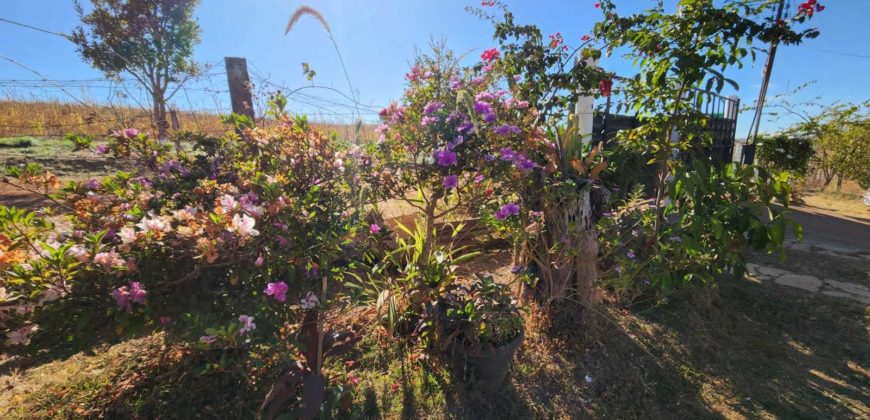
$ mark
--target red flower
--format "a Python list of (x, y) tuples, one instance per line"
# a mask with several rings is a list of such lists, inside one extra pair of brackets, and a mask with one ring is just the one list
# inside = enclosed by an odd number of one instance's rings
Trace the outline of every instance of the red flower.
[(564, 42), (564, 38), (562, 36), (560, 32), (558, 32), (554, 34), (549, 36), (550, 40), (550, 48), (556, 48)]
[(590, 36), (585, 34), (581, 37), (581, 41), (586, 41), (590, 40)]
[(493, 61), (499, 58), (499, 52), (497, 49), (493, 48), (494, 49), (485, 50), (481, 55), (481, 59), (485, 61)]
[(394, 383), (390, 385), (390, 390), (393, 392), (395, 392), (399, 390), (400, 386), (398, 383)]
[(495, 5), (495, 1), (482, 1), (481, 4), (481, 6), (485, 7), (489, 6), (493, 6)]
[(595, 3), (594, 6), (596, 8), (600, 8), (600, 3)]
[(599, 88), (601, 95), (607, 97), (605, 96), (610, 96), (613, 84), (613, 80), (611, 79), (604, 79), (600, 81)]

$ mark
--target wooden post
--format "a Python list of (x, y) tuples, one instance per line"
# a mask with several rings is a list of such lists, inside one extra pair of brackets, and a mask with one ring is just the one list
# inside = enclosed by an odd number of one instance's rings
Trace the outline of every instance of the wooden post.
[(245, 58), (229, 57), (225, 57), (225, 64), (229, 89), (231, 98), (232, 112), (241, 115), (247, 115), (254, 122), (254, 116), (253, 101), (250, 81)]
[(180, 129), (180, 125), (176, 109), (170, 108), (169, 112), (170, 116), (171, 127), (174, 131), (178, 131)]

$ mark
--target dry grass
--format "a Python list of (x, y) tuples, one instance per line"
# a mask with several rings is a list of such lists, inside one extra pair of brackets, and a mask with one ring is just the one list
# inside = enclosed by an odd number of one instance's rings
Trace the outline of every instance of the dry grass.
[[(432, 370), (404, 340), (389, 337), (372, 324), (358, 348), (344, 359), (330, 359), (329, 371), (342, 382), (350, 369), (362, 380), (354, 392), (353, 403), (341, 418), (471, 418), (475, 419), (552, 418), (865, 418), (870, 415), (870, 340), (867, 335), (870, 312), (858, 304), (765, 283), (724, 278), (710, 305), (690, 292), (675, 296), (670, 304), (654, 307), (623, 308), (608, 304), (603, 307), (603, 315), (591, 321), (582, 308), (567, 302), (549, 317), (533, 310), (527, 313), (527, 335), (505, 387), (490, 395), (467, 387), (442, 370)], [(184, 347), (163, 347), (159, 334), (59, 360), (41, 362), (28, 370), (15, 370), (0, 361), (0, 418), (63, 418), (102, 415), (119, 418), (180, 418), (224, 416), (251, 417), (262, 392), (235, 375), (216, 372), (199, 377), (205, 357)], [(470, 261), (468, 269), (493, 271), (500, 277), (509, 276), (505, 250)], [(349, 312), (347, 322), (369, 322), (371, 317)], [(344, 360), (355, 360), (351, 369)]]
[(859, 195), (820, 191), (809, 193), (803, 196), (804, 206), (830, 213), (842, 216), (870, 220), (870, 206), (863, 203), (863, 197)]
[[(154, 125), (149, 113), (139, 108), (110, 106), (95, 104), (82, 105), (59, 102), (40, 102), (0, 100), (0, 138), (25, 136), (34, 137), (62, 137), (68, 133), (85, 134), (100, 138), (119, 128), (134, 127), (154, 133)], [(222, 122), (218, 113), (178, 111), (179, 129), (219, 136), (230, 128)], [(365, 141), (374, 140), (373, 128), (367, 124), (361, 125), (359, 133), (353, 124), (347, 124), (316, 120), (311, 123), (324, 133), (333, 133), (343, 139), (359, 139)], [(270, 121), (260, 120), (257, 124), (268, 125)]]

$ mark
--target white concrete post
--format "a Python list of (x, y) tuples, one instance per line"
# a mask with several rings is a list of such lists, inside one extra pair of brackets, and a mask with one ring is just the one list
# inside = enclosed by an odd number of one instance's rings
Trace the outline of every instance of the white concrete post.
[[(578, 98), (574, 112), (578, 122), (578, 133), (581, 137), (581, 141), (584, 146), (592, 143), (594, 107), (594, 96), (591, 95), (587, 96), (585, 95)], [(588, 66), (597, 67), (597, 61), (590, 58), (586, 60), (586, 65)], [(579, 62), (580, 58), (578, 57), (577, 61)], [(589, 92), (580, 92), (585, 94)]]

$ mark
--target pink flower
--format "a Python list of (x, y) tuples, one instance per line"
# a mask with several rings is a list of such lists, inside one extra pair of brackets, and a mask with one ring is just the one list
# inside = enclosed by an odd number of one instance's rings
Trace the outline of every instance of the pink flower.
[(439, 102), (435, 101), (437, 102), (431, 102), (424, 106), (424, 114), (432, 114), (437, 112), (443, 108), (445, 106), (443, 102)]
[(99, 154), (101, 155), (109, 153), (109, 149), (108, 145), (104, 144), (100, 144), (95, 147), (95, 153)]
[(220, 204), (224, 209), (229, 210), (233, 209), (236, 207), (238, 203), (236, 199), (232, 196), (228, 194), (225, 194), (220, 200)]
[(237, 214), (233, 216), (232, 225), (232, 230), (238, 233), (241, 237), (255, 236), (259, 235), (259, 230), (254, 229), (255, 223), (255, 219), (247, 215), (241, 215)]
[(25, 345), (29, 344), (30, 340), (30, 334), (31, 334), (39, 329), (37, 325), (32, 324), (20, 328), (16, 330), (7, 333), (7, 339), (5, 342), (6, 345)]
[(319, 303), (317, 296), (313, 292), (309, 291), (306, 295), (301, 301), (301, 309), (306, 310), (314, 309)]
[(458, 185), (458, 179), (457, 175), (448, 175), (443, 178), (443, 185), (445, 189), (450, 190), (457, 187)]
[(85, 249), (82, 245), (74, 245), (67, 250), (66, 253), (68, 255), (83, 263), (89, 261), (90, 255)]
[(138, 136), (140, 132), (138, 129), (134, 128), (125, 128), (122, 132), (123, 136), (127, 138), (132, 138)]
[(239, 332), (241, 334), (245, 334), (256, 329), (256, 325), (253, 321), (254, 317), (243, 314), (239, 316), (238, 321), (242, 323), (242, 327)]
[(492, 49), (486, 50), (481, 54), (481, 59), (488, 62), (491, 61), (497, 60), (499, 56), (499, 52), (497, 49), (493, 48)]
[(99, 265), (101, 265), (104, 270), (109, 270), (113, 267), (120, 266), (124, 264), (125, 262), (116, 251), (113, 249), (108, 252), (98, 253), (93, 258), (93, 262)]
[(591, 39), (589, 35), (588, 34), (584, 34), (581, 38), (581, 41), (587, 41)]
[(136, 240), (136, 235), (135, 231), (131, 228), (125, 226), (119, 230), (118, 234), (119, 240), (120, 238), (123, 244), (130, 244)]
[(370, 233), (374, 235), (375, 235), (381, 232), (381, 227), (377, 224), (371, 224), (370, 227)]
[(255, 267), (262, 267), (264, 263), (264, 257), (261, 255), (259, 255), (257, 259), (256, 259), (254, 263)]
[(281, 281), (280, 282), (268, 283), (266, 288), (263, 292), (267, 295), (272, 296), (279, 302), (285, 302), (286, 298), (286, 294), (288, 290), (288, 286), (285, 282)]
[(122, 286), (114, 290), (111, 295), (115, 300), (120, 310), (128, 311), (132, 309), (131, 303), (146, 304), (147, 291), (142, 288), (140, 282), (130, 282), (129, 286)]
[(136, 226), (141, 230), (145, 232), (167, 232), (171, 230), (171, 228), (160, 216), (150, 215), (143, 218)]
[(216, 341), (216, 337), (208, 335), (206, 335), (200, 337), (200, 341), (206, 344), (210, 344)]

